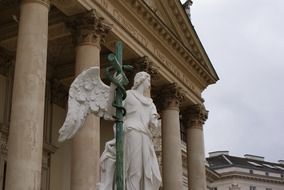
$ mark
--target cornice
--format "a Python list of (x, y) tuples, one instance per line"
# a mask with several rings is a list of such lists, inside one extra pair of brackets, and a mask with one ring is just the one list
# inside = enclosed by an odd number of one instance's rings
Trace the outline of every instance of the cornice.
[(220, 174), (218, 173), (206, 166), (206, 173), (207, 179), (211, 182), (215, 181), (216, 180), (220, 179)]
[[(197, 59), (183, 43), (179, 41), (179, 40), (175, 35), (152, 10), (148, 7), (144, 1), (134, 0), (126, 0), (126, 1), (131, 8), (131, 10), (135, 11), (137, 16), (140, 16), (144, 22), (146, 22), (148, 26), (150, 26), (157, 35), (157, 36), (167, 43), (170, 47), (174, 49), (177, 54), (181, 57), (186, 64), (184, 69), (190, 70), (192, 69), (202, 78), (206, 85), (205, 84), (204, 88), (210, 84), (214, 83), (217, 81)], [(179, 10), (175, 9), (174, 12), (178, 11)], [(194, 46), (194, 42), (192, 41), (192, 42)], [(125, 1), (122, 3), (125, 4)], [(189, 66), (190, 68), (187, 67)]]
[[(190, 19), (186, 13), (185, 13), (184, 9), (181, 5), (180, 1), (178, 0), (168, 0), (171, 9), (174, 16), (173, 18), (175, 18), (177, 23), (178, 23), (185, 37), (189, 43), (190, 47), (190, 48), (193, 52), (193, 54), (197, 60), (201, 65), (200, 66), (207, 70), (209, 75), (211, 75), (215, 81), (219, 80), (219, 79), (215, 70), (212, 65), (210, 60), (198, 36), (192, 24)], [(207, 64), (210, 68), (206, 68), (206, 62)]]
[(284, 184), (284, 179), (278, 178), (277, 177), (265, 176), (256, 174), (252, 174), (241, 172), (228, 172), (220, 174), (220, 179), (236, 178), (243, 179), (253, 180), (257, 181), (266, 182), (278, 184)]

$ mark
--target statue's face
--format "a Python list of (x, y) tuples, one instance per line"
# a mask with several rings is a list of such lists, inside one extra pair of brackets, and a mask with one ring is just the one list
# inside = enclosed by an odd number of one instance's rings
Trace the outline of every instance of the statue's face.
[(150, 88), (151, 84), (150, 79), (148, 76), (144, 81), (143, 83), (145, 88)]

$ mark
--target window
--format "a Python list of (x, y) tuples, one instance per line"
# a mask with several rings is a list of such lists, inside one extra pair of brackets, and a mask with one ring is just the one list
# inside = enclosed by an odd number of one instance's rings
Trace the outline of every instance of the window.
[(272, 188), (266, 188), (266, 190), (272, 190)]
[(269, 172), (265, 172), (265, 175), (268, 176), (269, 176)]
[(249, 170), (249, 173), (252, 174), (253, 174), (253, 170)]
[(256, 186), (250, 186), (250, 190), (256, 190)]

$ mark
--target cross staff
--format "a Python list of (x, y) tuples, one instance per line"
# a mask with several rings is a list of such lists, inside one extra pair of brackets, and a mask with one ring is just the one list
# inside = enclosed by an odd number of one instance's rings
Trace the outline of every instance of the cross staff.
[[(132, 66), (128, 65), (123, 65), (122, 63), (123, 45), (121, 41), (117, 41), (119, 42), (116, 42), (115, 50), (115, 54), (110, 54), (108, 55), (108, 59), (111, 63), (112, 65), (106, 68), (106, 75), (108, 79), (116, 85), (116, 89), (113, 104), (112, 104), (116, 109), (115, 124), (116, 122), (116, 171), (116, 184), (117, 190), (124, 190), (124, 177), (123, 150), (123, 118), (126, 113), (126, 111), (122, 103), (123, 101), (126, 97), (126, 91), (124, 87), (125, 86), (129, 83), (128, 79), (123, 71), (123, 69), (132, 69)], [(123, 79), (119, 81), (112, 77), (111, 71), (115, 71), (115, 75), (121, 75)]]

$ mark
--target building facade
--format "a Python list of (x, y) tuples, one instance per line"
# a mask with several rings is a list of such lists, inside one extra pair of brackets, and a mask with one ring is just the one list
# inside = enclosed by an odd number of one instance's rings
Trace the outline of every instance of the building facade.
[(208, 170), (215, 173), (210, 178), (208, 181), (208, 185), (209, 189), (216, 190), (284, 190), (284, 162), (280, 160), (278, 163), (269, 162), (265, 161), (263, 157), (252, 155), (247, 154), (242, 157), (230, 156), (228, 151), (220, 151), (218, 152), (213, 152), (209, 154), (211, 157), (207, 158), (208, 166)]
[[(115, 1), (107, 0), (3, 0), (0, 4), (0, 143), (0, 189), (11, 190), (84, 190), (93, 189), (99, 181), (99, 158), (106, 141), (113, 138), (112, 123), (90, 115), (85, 123), (83, 128), (72, 140), (62, 143), (58, 143), (58, 130), (62, 125), (66, 115), (68, 91), (70, 84), (79, 73), (92, 66), (98, 66), (102, 69), (101, 78), (105, 78), (103, 71), (107, 63), (105, 56), (114, 50), (114, 43), (119, 40), (124, 43), (123, 62), (134, 66), (135, 71), (148, 71), (152, 77), (152, 89), (148, 94), (154, 99), (161, 115), (162, 125), (161, 129), (153, 131), (153, 140), (160, 163), (163, 181), (163, 190), (182, 189), (201, 190), (206, 188), (205, 161), (203, 135), (203, 125), (207, 117), (207, 111), (203, 104), (202, 92), (210, 85), (217, 81), (218, 77), (196, 33), (188, 16), (179, 0), (119, 0)], [(129, 73), (130, 79), (133, 74)]]

